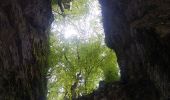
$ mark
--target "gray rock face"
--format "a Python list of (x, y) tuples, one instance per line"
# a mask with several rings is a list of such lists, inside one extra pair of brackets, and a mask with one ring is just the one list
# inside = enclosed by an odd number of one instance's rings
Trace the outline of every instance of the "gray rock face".
[(53, 19), (50, 0), (0, 0), (0, 100), (45, 100), (47, 91), (46, 86), (46, 80), (45, 75), (47, 66), (48, 46), (48, 28), (51, 23)]
[[(170, 8), (170, 0), (99, 0), (101, 5), (103, 18), (103, 22), (106, 39), (105, 40), (107, 45), (116, 52), (117, 57), (121, 72), (121, 82), (118, 84), (114, 84), (118, 87), (114, 88), (109, 88), (108, 90), (101, 92), (97, 92), (97, 94), (93, 93), (88, 96), (84, 96), (85, 100), (101, 100), (101, 94), (108, 99), (106, 100), (169, 100), (169, 93), (170, 73), (169, 75), (170, 67)], [(107, 88), (112, 86), (108, 86)]]

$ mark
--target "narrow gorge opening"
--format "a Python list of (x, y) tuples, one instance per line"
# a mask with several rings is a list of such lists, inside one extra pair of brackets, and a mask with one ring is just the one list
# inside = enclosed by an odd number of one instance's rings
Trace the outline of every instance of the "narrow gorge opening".
[(109, 84), (113, 82), (118, 81), (120, 77), (120, 73), (118, 65), (116, 56), (113, 50), (109, 49), (105, 44), (104, 39), (104, 33), (102, 25), (101, 11), (99, 5), (98, 0), (72, 0), (74, 1), (63, 0), (62, 4), (65, 12), (62, 12), (61, 8), (57, 5), (55, 0), (53, 0), (52, 3), (53, 7), (54, 21), (51, 26), (50, 43), (50, 50), (49, 63), (50, 67), (48, 73), (48, 95), (47, 93), (48, 100), (61, 100), (74, 99), (80, 96), (89, 94), (95, 90), (102, 87), (106, 84)]
[[(169, 72), (170, 68), (170, 29), (170, 4), (169, 0), (87, 0), (0, 0), (0, 100), (72, 100), (99, 100), (170, 100), (170, 76)], [(102, 21), (100, 12), (96, 8), (102, 10)], [(104, 41), (103, 28), (105, 32), (105, 43)], [(119, 67), (121, 71), (121, 79), (119, 72)], [(97, 5), (99, 1), (101, 8)], [(115, 49), (115, 53), (111, 51)], [(101, 22), (103, 22), (103, 27), (102, 26)], [(55, 16), (55, 21), (53, 21)]]

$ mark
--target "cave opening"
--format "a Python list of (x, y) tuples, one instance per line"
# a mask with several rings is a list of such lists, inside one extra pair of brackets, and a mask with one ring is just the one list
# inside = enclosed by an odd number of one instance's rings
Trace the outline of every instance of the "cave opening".
[[(67, 1), (67, 6), (64, 10), (64, 12), (62, 12), (59, 6), (55, 4), (57, 2), (52, 1), (53, 14), (55, 18), (51, 26), (50, 35), (50, 46), (49, 65), (50, 67), (48, 71), (48, 95), (47, 93), (48, 100), (61, 100), (74, 99), (80, 96), (89, 94), (95, 90), (102, 87), (106, 84), (109, 84), (116, 81), (120, 80), (120, 72), (118, 64), (116, 55), (113, 50), (109, 49), (105, 44), (104, 37), (104, 32), (102, 24), (101, 8), (97, 0), (74, 0), (69, 2), (69, 8)], [(63, 2), (63, 8), (66, 6)]]

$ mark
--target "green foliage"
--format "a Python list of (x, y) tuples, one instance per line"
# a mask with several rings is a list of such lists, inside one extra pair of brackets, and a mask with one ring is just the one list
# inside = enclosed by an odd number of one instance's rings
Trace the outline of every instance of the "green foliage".
[[(78, 84), (75, 90), (77, 93), (77, 95), (82, 94), (86, 94), (92, 92), (97, 86), (96, 84), (102, 79), (106, 79), (106, 82), (111, 82), (117, 80), (119, 76), (118, 75), (118, 71), (115, 54), (109, 49), (104, 45), (102, 45), (102, 41), (99, 39), (103, 36), (99, 35), (95, 37), (90, 37), (88, 41), (83, 41), (83, 39), (75, 37), (70, 38), (72, 39), (66, 40), (62, 34), (58, 35), (52, 34), (51, 37), (51, 52), (49, 60), (51, 65), (51, 70), (49, 71), (51, 75), (50, 81), (49, 82), (49, 86), (50, 92), (48, 97), (51, 98), (58, 98), (66, 96), (67, 98), (71, 98), (72, 94), (71, 93), (71, 88), (74, 83), (74, 82), (78, 81)], [(81, 74), (81, 79), (77, 80), (76, 76), (78, 72), (79, 73)], [(63, 92), (61, 94), (61, 88), (63, 88)], [(50, 99), (48, 100), (52, 100), (54, 99)]]
[[(53, 24), (53, 29), (51, 30), (50, 41), (50, 48), (49, 63), (50, 67), (48, 71), (49, 76), (48, 77), (49, 82), (48, 83), (48, 100), (61, 100), (70, 99), (78, 96), (87, 94), (91, 92), (96, 89), (98, 84), (100, 80), (104, 80), (109, 83), (115, 81), (119, 79), (118, 70), (116, 59), (117, 61), (116, 56), (113, 51), (106, 47), (104, 43), (103, 38), (104, 38), (102, 29), (101, 24), (98, 20), (100, 20), (100, 16), (95, 16), (91, 13), (87, 11), (89, 8), (88, 6), (91, 5), (88, 0), (73, 0), (73, 6), (72, 11), (64, 12), (73, 16), (71, 17), (65, 17), (64, 20), (61, 16), (55, 15), (55, 20)], [(57, 9), (54, 9), (54, 13), (55, 11)], [(71, 33), (72, 35), (68, 37)], [(93, 9), (90, 10), (93, 12)], [(76, 16), (77, 18), (73, 17)]]
[(51, 5), (56, 5), (56, 0), (51, 0)]
[[(89, 10), (88, 3), (89, 0), (70, 0), (70, 9), (64, 9), (64, 15), (66, 15), (76, 17), (83, 15), (88, 13)], [(63, 15), (60, 13), (62, 13), (59, 8), (56, 2), (58, 0), (52, 0), (51, 2), (52, 4), (53, 12), (58, 15)], [(67, 0), (62, 0), (64, 2)]]
[(89, 9), (88, 10), (88, 5), (87, 4), (88, 0), (73, 0), (72, 4), (72, 8), (69, 12), (69, 10), (66, 10), (66, 14), (67, 13), (71, 15), (78, 16), (85, 14), (87, 14)]
[(109, 50), (106, 50), (105, 55), (106, 53), (106, 56), (103, 62), (104, 64), (102, 67), (102, 69), (104, 73), (105, 79), (104, 80), (108, 83), (110, 83), (114, 81), (119, 80), (119, 74), (118, 76), (119, 72), (118, 74), (119, 71), (117, 63), (116, 59), (117, 60), (115, 57), (116, 57), (115, 53), (111, 50), (107, 49)]

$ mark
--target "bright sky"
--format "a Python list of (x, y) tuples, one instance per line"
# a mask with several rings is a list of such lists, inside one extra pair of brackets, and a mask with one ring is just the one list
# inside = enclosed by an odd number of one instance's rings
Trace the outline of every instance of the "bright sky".
[[(75, 26), (72, 25), (65, 21), (64, 23), (64, 21), (60, 23), (55, 24), (57, 23), (54, 21), (52, 25), (52, 32), (56, 32), (57, 31), (62, 33), (66, 39), (69, 39), (70, 37), (77, 36), (84, 36), (84, 38), (88, 38), (90, 35), (94, 35), (97, 33), (94, 31), (97, 31), (103, 33), (100, 31), (103, 31), (102, 28), (103, 30), (100, 20), (101, 13), (99, 5), (98, 0), (94, 0), (92, 4), (91, 2), (90, 9), (91, 9), (89, 13), (81, 18), (81, 19), (75, 21), (75, 20), (73, 21), (75, 25)], [(94, 22), (93, 27), (91, 26), (93, 21)], [(95, 26), (95, 29), (94, 28)]]
[(62, 32), (64, 33), (64, 37), (67, 39), (73, 36), (79, 35), (78, 31), (73, 27), (73, 26), (69, 25), (65, 27), (67, 28)]

